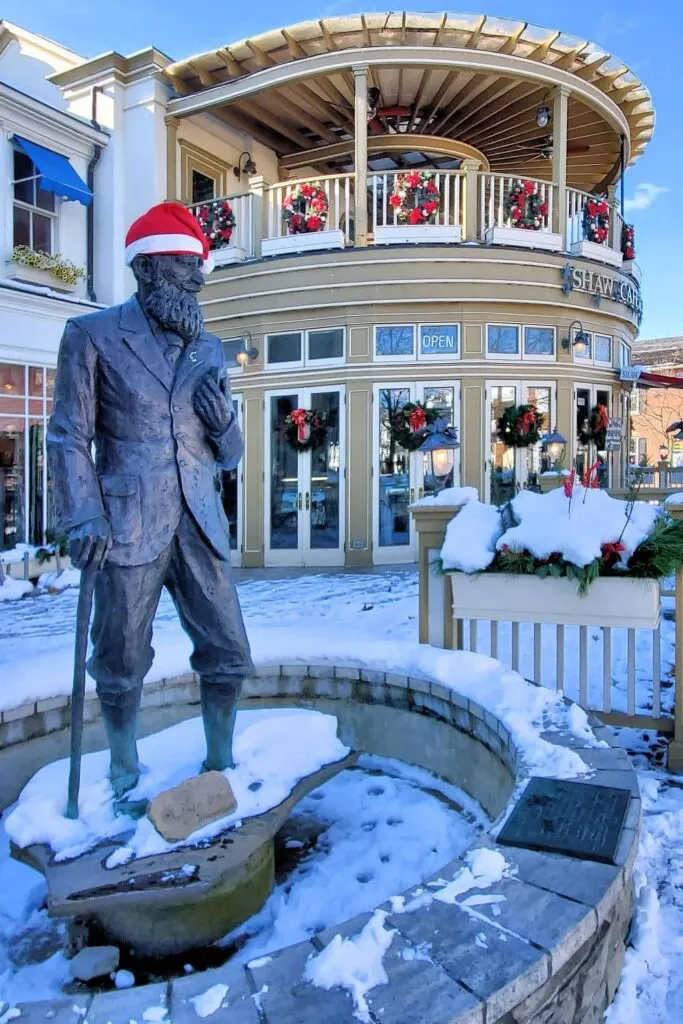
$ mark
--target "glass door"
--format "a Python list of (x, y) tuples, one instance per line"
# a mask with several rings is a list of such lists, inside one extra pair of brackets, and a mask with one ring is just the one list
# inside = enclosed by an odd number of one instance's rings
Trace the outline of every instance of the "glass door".
[[(243, 469), (244, 459), (236, 469), (222, 473), (222, 484), (221, 495), (223, 507), (229, 523), (231, 556), (231, 564), (241, 566), (243, 545), (242, 536), (242, 509)], [(243, 410), (243, 400), (241, 395), (233, 395), (232, 398), (240, 428), (244, 431)]]
[(416, 498), (415, 460), (408, 451), (399, 445), (396, 436), (396, 421), (406, 403), (415, 401), (415, 384), (374, 385), (373, 471), (373, 563), (381, 564), (415, 561), (415, 541), (409, 506)]
[[(524, 404), (534, 405), (542, 417), (541, 435), (552, 432), (556, 425), (555, 386), (548, 383), (525, 384)], [(533, 490), (540, 491), (540, 475), (552, 468), (550, 460), (542, 450), (542, 442), (540, 441), (534, 445), (522, 450), (522, 486)]]
[(577, 474), (581, 479), (593, 466), (600, 489), (609, 487), (610, 470), (609, 454), (606, 449), (606, 425), (611, 415), (612, 390), (587, 384), (575, 386), (575, 422), (574, 426), (575, 464)]
[[(460, 485), (460, 448), (436, 453), (434, 458), (425, 453), (416, 453), (415, 472), (417, 487), (417, 497), (431, 496), (444, 489)], [(460, 382), (433, 383), (417, 383), (416, 390), (416, 400), (435, 413), (436, 417), (445, 419), (450, 426), (454, 426), (460, 442)]]
[(498, 424), (507, 409), (519, 404), (520, 385), (515, 383), (487, 384), (486, 390), (487, 400), (488, 449), (487, 470), (485, 482), (486, 492), (486, 501), (492, 504), (501, 505), (512, 499), (518, 490), (521, 471), (521, 457), (518, 449), (507, 447), (498, 439)]
[[(344, 565), (344, 521), (344, 420), (345, 400), (343, 387), (270, 392), (266, 397), (266, 444), (265, 559), (267, 565), (316, 566)], [(304, 451), (297, 450), (288, 440), (287, 417), (297, 409), (314, 410), (324, 426), (319, 442)]]

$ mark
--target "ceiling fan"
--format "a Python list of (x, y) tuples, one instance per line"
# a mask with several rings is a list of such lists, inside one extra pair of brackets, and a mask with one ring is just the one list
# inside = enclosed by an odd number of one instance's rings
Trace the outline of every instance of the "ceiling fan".
[[(376, 135), (397, 133), (400, 120), (412, 115), (412, 108), (408, 106), (397, 105), (391, 106), (381, 106), (381, 90), (376, 87), (369, 87), (367, 94), (367, 120), (369, 131)], [(353, 107), (349, 105), (329, 104), (338, 109), (353, 113)]]

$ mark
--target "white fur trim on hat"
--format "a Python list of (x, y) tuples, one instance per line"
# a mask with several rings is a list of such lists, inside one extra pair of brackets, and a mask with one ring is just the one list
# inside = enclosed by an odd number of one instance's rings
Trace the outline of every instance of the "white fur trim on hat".
[(204, 246), (201, 240), (188, 234), (180, 233), (176, 234), (164, 234), (152, 235), (140, 238), (127, 245), (125, 249), (125, 262), (129, 266), (138, 254), (193, 254), (203, 257), (204, 251)]

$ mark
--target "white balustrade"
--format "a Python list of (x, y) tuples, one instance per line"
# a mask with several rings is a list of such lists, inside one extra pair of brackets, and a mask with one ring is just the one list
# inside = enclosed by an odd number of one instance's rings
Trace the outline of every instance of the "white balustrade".
[[(458, 170), (435, 171), (430, 172), (440, 198), (438, 207), (434, 214), (433, 225), (461, 229), (461, 238), (465, 236), (466, 208), (465, 173)], [(398, 209), (389, 202), (398, 178), (410, 173), (410, 169), (400, 171), (370, 172), (368, 178), (371, 197), (371, 229), (374, 233), (378, 227), (395, 226), (407, 222), (399, 220)]]
[(595, 198), (588, 193), (571, 188), (567, 190), (567, 222), (566, 233), (567, 247), (570, 248), (574, 244), (584, 241), (583, 212), (585, 204)]
[(505, 175), (497, 173), (481, 172), (479, 176), (479, 186), (480, 238), (485, 239), (487, 231), (496, 228), (511, 228), (515, 226), (506, 208), (508, 197), (517, 183), (523, 180), (530, 180), (537, 187), (540, 204), (545, 204), (545, 213), (542, 217), (542, 225), (538, 230), (542, 232), (552, 232), (553, 210), (555, 198), (555, 186), (551, 182), (526, 178), (520, 175)]
[[(288, 233), (287, 225), (283, 214), (283, 204), (286, 196), (295, 186), (303, 184), (313, 184), (320, 187), (326, 193), (328, 204), (328, 212), (324, 230), (336, 230), (342, 232), (347, 243), (353, 241), (354, 185), (355, 175), (351, 173), (335, 175), (314, 176), (277, 183), (267, 188), (264, 195), (265, 205), (265, 239), (284, 238)], [(307, 213), (314, 212), (307, 209)]]
[(222, 249), (230, 248), (243, 252), (246, 257), (252, 257), (255, 253), (255, 232), (254, 205), (255, 197), (253, 193), (249, 192), (227, 197), (222, 197), (204, 202), (190, 205), (189, 209), (196, 216), (201, 208), (207, 207), (211, 208), (215, 203), (220, 203), (227, 200), (230, 204), (235, 220), (235, 227), (227, 245), (220, 242), (211, 242), (211, 250), (216, 254)]

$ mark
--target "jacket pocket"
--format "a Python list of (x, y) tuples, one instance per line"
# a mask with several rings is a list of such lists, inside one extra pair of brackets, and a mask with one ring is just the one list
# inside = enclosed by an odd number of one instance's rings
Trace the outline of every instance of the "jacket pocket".
[(106, 511), (111, 527), (113, 540), (119, 544), (131, 544), (140, 540), (142, 533), (140, 488), (139, 478), (127, 475), (112, 474), (101, 476), (100, 483)]

